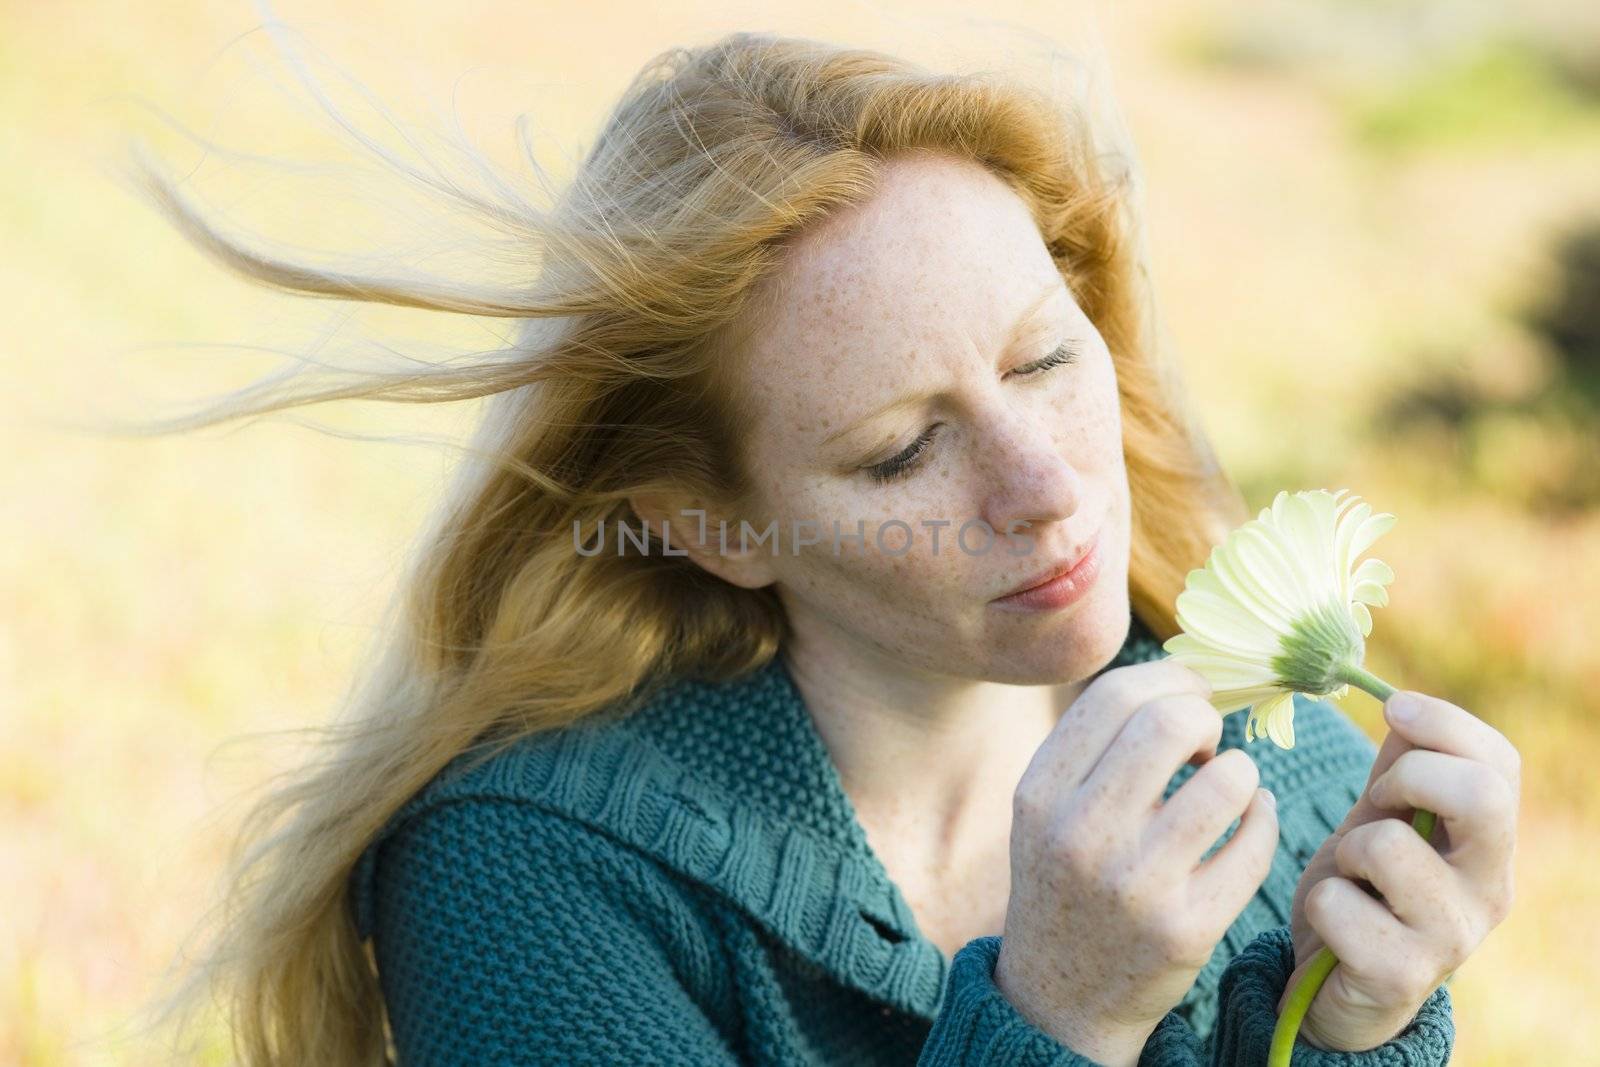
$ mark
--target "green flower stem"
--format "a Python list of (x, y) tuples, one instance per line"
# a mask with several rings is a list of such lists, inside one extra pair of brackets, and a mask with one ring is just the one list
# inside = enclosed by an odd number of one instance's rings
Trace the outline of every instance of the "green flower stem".
[(1349, 683), (1369, 693), (1381, 702), (1385, 702), (1397, 689), (1366, 670), (1358, 664), (1345, 664), (1334, 671), (1335, 678), (1340, 681)]
[[(1311, 962), (1292, 989), (1274, 1029), (1268, 1059), (1268, 1067), (1289, 1067), (1294, 1043), (1301, 1023), (1322, 984), (1338, 961), (1330, 949), (1324, 945), (1314, 954)], [(1346, 664), (1335, 672), (1337, 679), (1363, 690), (1384, 703), (1397, 689), (1355, 664)], [(1423, 809), (1416, 809), (1411, 822), (1414, 829), (1426, 840), (1431, 836), (1436, 820), (1436, 813)]]
[(1309, 966), (1295, 985), (1274, 1028), (1268, 1059), (1268, 1067), (1288, 1067), (1299, 1026), (1311, 1003), (1327, 976), (1339, 961), (1330, 950), (1324, 945), (1315, 953)]

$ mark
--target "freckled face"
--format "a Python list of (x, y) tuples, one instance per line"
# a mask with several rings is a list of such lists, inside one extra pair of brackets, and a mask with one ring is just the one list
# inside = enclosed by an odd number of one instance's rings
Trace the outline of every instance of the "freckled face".
[[(1071, 297), (1023, 200), (977, 163), (917, 154), (890, 160), (874, 198), (798, 235), (779, 273), (767, 279), (766, 307), (743, 347), (743, 380), (761, 415), (744, 446), (757, 491), (757, 530), (776, 519), (783, 539), (775, 556), (769, 543), (757, 549), (800, 641), (832, 645), (845, 656), (875, 655), (927, 672), (1019, 684), (1060, 684), (1084, 677), (1112, 656), (1126, 632), (1130, 511), (1114, 365), (1102, 337)], [(1035, 612), (1004, 611), (991, 602), (1099, 535), (1100, 576), (1085, 596), (1064, 608)], [(789, 534), (799, 519), (818, 543), (797, 547)], [(865, 547), (851, 539), (863, 520)], [(835, 520), (841, 533), (837, 555), (832, 540)]]

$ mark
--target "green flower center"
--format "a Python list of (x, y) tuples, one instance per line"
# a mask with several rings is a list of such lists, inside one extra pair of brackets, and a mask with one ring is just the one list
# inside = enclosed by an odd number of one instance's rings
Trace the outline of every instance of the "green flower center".
[(1280, 652), (1270, 663), (1285, 689), (1320, 697), (1326, 695), (1345, 683), (1341, 669), (1363, 661), (1365, 641), (1345, 605), (1330, 602), (1295, 620), (1288, 634), (1282, 638)]

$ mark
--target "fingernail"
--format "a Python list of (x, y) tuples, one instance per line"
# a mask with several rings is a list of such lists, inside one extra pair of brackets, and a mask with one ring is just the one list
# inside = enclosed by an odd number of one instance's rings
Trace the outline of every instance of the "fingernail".
[(1271, 807), (1276, 808), (1276, 799), (1274, 794), (1268, 789), (1262, 788), (1259, 791), (1264, 801)]
[(1419, 708), (1419, 703), (1414, 695), (1403, 691), (1392, 694), (1385, 703), (1391, 722), (1408, 723), (1415, 719)]

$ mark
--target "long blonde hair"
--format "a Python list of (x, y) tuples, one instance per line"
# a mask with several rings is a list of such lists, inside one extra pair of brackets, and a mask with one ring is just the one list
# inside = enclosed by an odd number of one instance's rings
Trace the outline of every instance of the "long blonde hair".
[(738, 328), (757, 282), (772, 271), (793, 233), (871, 195), (886, 157), (929, 150), (977, 161), (1004, 179), (1030, 207), (1049, 251), (1115, 358), (1132, 507), (1131, 600), (1136, 615), (1161, 640), (1177, 632), (1173, 607), (1184, 577), (1246, 512), (1181, 398), (1174, 367), (1160, 358), (1130, 167), (1101, 148), (1086, 112), (1024, 82), (990, 74), (941, 74), (877, 51), (762, 33), (733, 33), (705, 46), (663, 51), (632, 80), (553, 210), (537, 210), (502, 181), (485, 197), (408, 166), (401, 175), (538, 254), (538, 275), (515, 287), (346, 273), (275, 258), (222, 235), (153, 164), (138, 168), (146, 191), (190, 240), (233, 270), (289, 292), (519, 320), (516, 343), (484, 357), (300, 390), (259, 390), (211, 407), (181, 429), (346, 397), (433, 403), (487, 397), (485, 416), (453, 484), (412, 549), (393, 607), (316, 759), (262, 797), (243, 824), (229, 866), (224, 920), (213, 947), (167, 1004), (185, 1004), (207, 989), (222, 997), (237, 1052), (247, 1065), (388, 1064), (384, 1006), (369, 945), (358, 939), (345, 889), (351, 866), (388, 817), (452, 758), (488, 739), (497, 744), (569, 724), (604, 706), (639, 700), (676, 675), (727, 679), (765, 663), (784, 641), (785, 621), (772, 591), (734, 588), (675, 554), (575, 552), (572, 530), (621, 521), (638, 527), (627, 498), (658, 489), (711, 500), (740, 500), (750, 485), (739, 461)]

